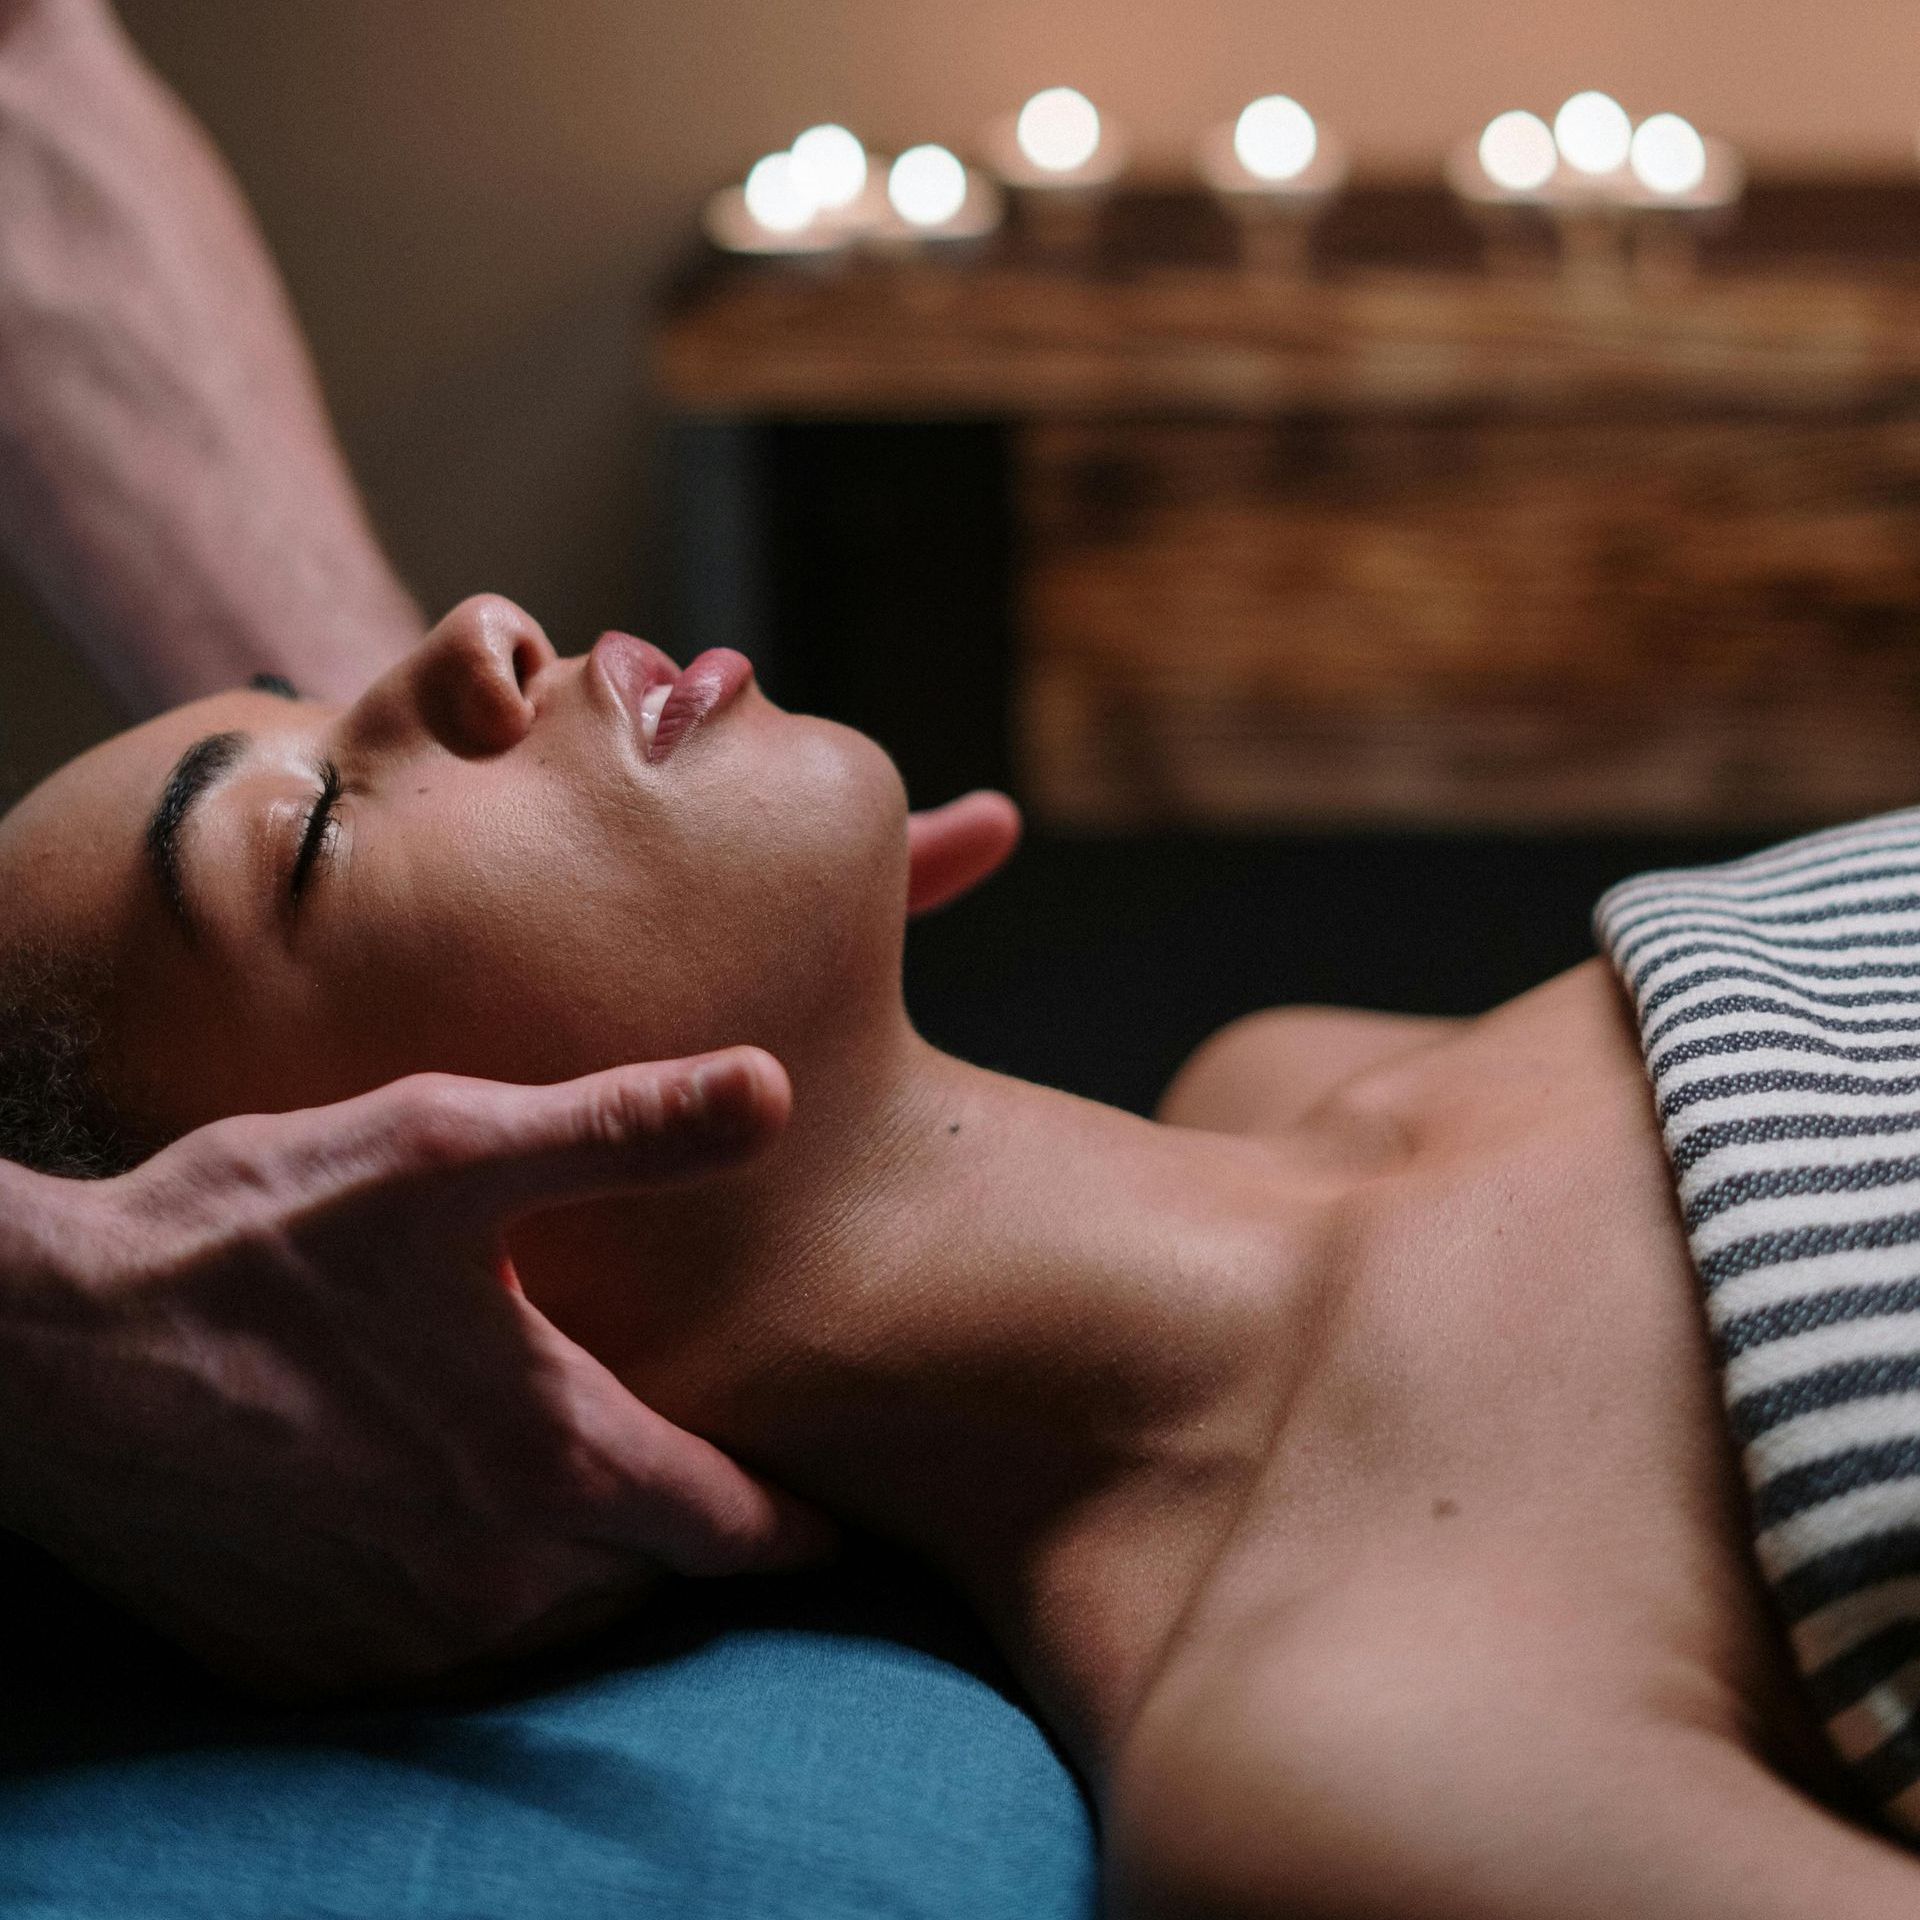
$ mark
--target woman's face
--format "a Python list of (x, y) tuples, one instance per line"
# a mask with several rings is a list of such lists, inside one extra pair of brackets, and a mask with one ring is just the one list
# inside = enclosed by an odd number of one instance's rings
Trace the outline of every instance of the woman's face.
[(861, 1023), (896, 1013), (906, 874), (904, 793), (890, 761), (859, 733), (774, 708), (732, 655), (706, 655), (680, 675), (664, 655), (626, 636), (606, 635), (587, 658), (558, 660), (536, 623), (510, 602), (483, 596), (457, 607), (418, 649), (348, 709), (237, 692), (181, 707), (81, 758), (27, 799), (0, 833), (0, 895), (54, 940), (116, 960), (102, 1069), (107, 1091), (135, 1119), (174, 1133), (227, 1113), (318, 1104), (424, 1068), (544, 1082), (618, 1062), (754, 1041), (789, 1059), (857, 1039)]

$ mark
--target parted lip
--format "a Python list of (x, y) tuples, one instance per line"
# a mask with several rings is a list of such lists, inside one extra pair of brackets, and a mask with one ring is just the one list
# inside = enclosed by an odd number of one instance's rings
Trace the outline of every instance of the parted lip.
[(701, 723), (732, 700), (754, 677), (750, 661), (731, 648), (708, 649), (682, 670), (659, 648), (628, 634), (607, 633), (596, 642), (590, 657), (592, 667), (601, 673), (624, 710), (645, 758), (651, 763), (663, 762)]

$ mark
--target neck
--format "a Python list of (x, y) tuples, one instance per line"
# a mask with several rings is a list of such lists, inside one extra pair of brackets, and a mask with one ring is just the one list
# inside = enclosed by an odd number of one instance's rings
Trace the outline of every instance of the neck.
[(863, 1074), (795, 1075), (795, 1122), (766, 1163), (701, 1188), (586, 1208), (539, 1223), (514, 1250), (530, 1295), (661, 1412), (833, 1510), (923, 1553), (961, 1585), (1078, 1760), (1095, 1774), (1273, 1442), (1315, 1285), (1311, 1192), (1263, 1145), (1174, 1129), (958, 1063), (921, 1043), (903, 1021)]

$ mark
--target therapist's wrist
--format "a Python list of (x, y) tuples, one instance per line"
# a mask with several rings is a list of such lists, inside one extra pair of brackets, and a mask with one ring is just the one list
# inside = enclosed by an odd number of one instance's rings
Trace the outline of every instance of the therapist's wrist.
[(0, 1330), (25, 1298), (53, 1286), (71, 1284), (59, 1250), (69, 1237), (61, 1229), (72, 1225), (73, 1183), (55, 1181), (0, 1159)]
[(88, 1249), (97, 1247), (102, 1235), (100, 1195), (92, 1183), (52, 1179), (0, 1160), (0, 1528), (35, 1534), (27, 1486), (38, 1426), (36, 1409), (44, 1405), (49, 1388), (49, 1356), (66, 1347), (97, 1311), (99, 1291), (87, 1269)]

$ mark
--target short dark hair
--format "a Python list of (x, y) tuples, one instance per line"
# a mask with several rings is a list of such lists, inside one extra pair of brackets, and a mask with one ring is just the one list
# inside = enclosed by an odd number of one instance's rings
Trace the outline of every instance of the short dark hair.
[(25, 940), (0, 951), (0, 1157), (44, 1173), (74, 1178), (104, 1179), (129, 1170), (153, 1150), (102, 1095), (95, 1062), (101, 1034), (100, 1011), (108, 982), (105, 969), (77, 964), (40, 944)]

